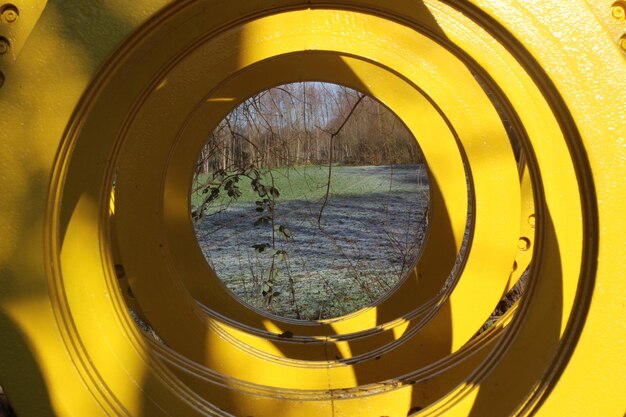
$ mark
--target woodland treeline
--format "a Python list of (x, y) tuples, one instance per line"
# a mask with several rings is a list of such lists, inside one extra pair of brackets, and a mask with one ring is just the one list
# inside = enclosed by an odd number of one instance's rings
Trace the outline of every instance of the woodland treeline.
[(217, 127), (207, 140), (199, 158), (197, 173), (208, 173), (220, 170), (227, 171), (251, 166), (269, 168), (315, 164), (365, 165), (413, 164), (421, 161), (421, 155), (413, 137), (395, 115), (379, 102), (354, 90), (339, 85), (317, 82), (304, 82), (284, 85), (267, 90), (247, 100), (234, 109)]

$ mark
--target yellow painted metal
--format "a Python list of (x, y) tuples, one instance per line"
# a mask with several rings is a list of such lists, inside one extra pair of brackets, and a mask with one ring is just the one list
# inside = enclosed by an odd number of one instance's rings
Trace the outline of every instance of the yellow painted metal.
[[(178, 281), (167, 276), (168, 268), (154, 260), (162, 259), (165, 264), (178, 262), (181, 277), (197, 276), (200, 283), (209, 273), (206, 263), (195, 243), (188, 213), (188, 185), (198, 150), (206, 135), (222, 117), (221, 109), (234, 104), (221, 100), (207, 99), (203, 93), (194, 99), (173, 98), (169, 91), (187, 91), (175, 79), (186, 83), (196, 78), (189, 67), (181, 64), (181, 69), (188, 77), (177, 77), (174, 69), (166, 76), (173, 79), (158, 92), (162, 95), (143, 105), (143, 114), (150, 115), (163, 104), (160, 100), (180, 103), (175, 106), (183, 119), (188, 118), (186, 131), (181, 134), (172, 132), (180, 123), (172, 121), (178, 116), (171, 111), (167, 124), (171, 130), (151, 120), (137, 120), (127, 135), (138, 139), (140, 134), (150, 143), (159, 142), (163, 147), (150, 146), (142, 140), (130, 141), (123, 150), (118, 169), (118, 203), (130, 207), (141, 203), (164, 207), (163, 219), (156, 216), (145, 217), (140, 213), (119, 207), (117, 218), (119, 228), (126, 230), (122, 258), (125, 268), (136, 283), (134, 292), (144, 307), (157, 317), (149, 318), (155, 327), (169, 333), (161, 335), (171, 344), (180, 339), (185, 346), (201, 347), (205, 342), (189, 343), (195, 337), (202, 337), (206, 332), (203, 327), (190, 329), (188, 334), (180, 334), (186, 330), (177, 323), (182, 318), (161, 307), (166, 299), (173, 311), (192, 311), (192, 307), (184, 308), (182, 303), (175, 306), (176, 287), (168, 286)], [(419, 67), (400, 68), (406, 60), (406, 54), (399, 54), (393, 65), (397, 71), (420, 80), (446, 108), (456, 124), (463, 126), (455, 131), (461, 143), (470, 146), (488, 132), (492, 135), (489, 144), (492, 158), (488, 160), (480, 152), (467, 152), (468, 165), (484, 175), (477, 175), (472, 179), (476, 190), (476, 235), (486, 239), (475, 239), (471, 246), (472, 251), (492, 254), (496, 245), (505, 251), (497, 257), (501, 263), (489, 262), (490, 267), (501, 268), (499, 272), (487, 272), (484, 262), (475, 264), (469, 261), (464, 270), (464, 276), (449, 303), (440, 309), (442, 324), (432, 328), (451, 327), (445, 323), (451, 321), (468, 323), (451, 329), (450, 335), (441, 339), (441, 343), (453, 345), (435, 349), (444, 354), (456, 349), (475, 333), (500, 297), (507, 277), (513, 265), (512, 256), (517, 246), (519, 217), (519, 196), (514, 193), (518, 180), (514, 162), (508, 164), (509, 172), (504, 169), (507, 157), (514, 161), (503, 126), (481, 88), (476, 84), (473, 92), (470, 87), (472, 76), (468, 71), (465, 80), (469, 97), (464, 98), (462, 94), (454, 94), (439, 81), (443, 78), (461, 77), (461, 67), (451, 65), (452, 56), (439, 51), (439, 56), (424, 64), (440, 67), (437, 78), (427, 83), (428, 73)], [(456, 209), (456, 217), (452, 209), (448, 210), (452, 219), (445, 218), (431, 226), (431, 235), (448, 237), (451, 223), (457, 225), (454, 233), (460, 246), (465, 220), (466, 185), (461, 157), (451, 159), (456, 145), (444, 119), (440, 121), (436, 108), (428, 111), (430, 106), (424, 98), (406, 91), (410, 86), (387, 76), (381, 70), (365, 73), (362, 68), (367, 65), (347, 58), (330, 56), (322, 28), (306, 28), (290, 13), (274, 17), (271, 21), (259, 21), (256, 29), (241, 29), (256, 32), (263, 29), (276, 34), (275, 28), (284, 28), (289, 34), (302, 29), (301, 39), (304, 45), (313, 43), (304, 33), (314, 32), (317, 48), (325, 51), (323, 60), (313, 59), (311, 51), (303, 57), (293, 55), (246, 71), (246, 75), (232, 79), (231, 83), (240, 91), (219, 91), (218, 97), (237, 97), (234, 102), (244, 99), (247, 90), (259, 91), (269, 85), (279, 84), (287, 80), (287, 71), (306, 78), (316, 76), (346, 84), (358, 79), (377, 80), (371, 82), (368, 92), (387, 102), (416, 133), (431, 168), (431, 182), (446, 184), (442, 192), (445, 203), (433, 207), (433, 213), (441, 213), (447, 206)], [(343, 334), (352, 327), (362, 331), (386, 322), (385, 316), (402, 317), (415, 308), (411, 302), (419, 307), (423, 298), (435, 296), (452, 268), (457, 250), (450, 251), (448, 268), (440, 272), (431, 265), (441, 266), (448, 239), (436, 239), (433, 251), (427, 247), (424, 257), (429, 261), (417, 266), (425, 281), (433, 280), (439, 285), (417, 285), (409, 280), (390, 297), (381, 304), (349, 319), (332, 321), (332, 334)], [(180, 176), (169, 185), (170, 195), (161, 196), (161, 183), (148, 184), (148, 179), (163, 176), (162, 167), (171, 157), (167, 138), (175, 138), (187, 135), (180, 139), (181, 147), (185, 147), (182, 163), (170, 163)], [(480, 126), (465, 122), (469, 114), (463, 111), (469, 102), (486, 109)], [(189, 233), (164, 240), (175, 244), (162, 248), (158, 230), (162, 222), (173, 233), (182, 228)], [(468, 306), (457, 305), (454, 300), (470, 300), (469, 295), (478, 292), (494, 297), (491, 301), (479, 302), (474, 296), (472, 302), (486, 308), (482, 313), (476, 305)], [(205, 304), (219, 306), (213, 299), (217, 289), (209, 287), (198, 293)], [(200, 60), (192, 56), (187, 59), (201, 72), (221, 66)], [(367, 44), (358, 50), (363, 54), (369, 53), (375, 61), (389, 61), (391, 58), (379, 58), (384, 52), (374, 53), (376, 46)], [(352, 26), (375, 27), (377, 22), (370, 17), (359, 23), (357, 15), (349, 14)], [(340, 352), (329, 351), (327, 346), (319, 344), (317, 359), (335, 358)], [(309, 21), (339, 20), (336, 12), (330, 12), (328, 17), (320, 16), (321, 12), (312, 12)], [(250, 51), (268, 50), (272, 54), (280, 53), (283, 48), (276, 50), (271, 46), (254, 44)], [(153, 161), (149, 170), (134, 163), (140, 155)], [(284, 351), (282, 342), (272, 342), (269, 348), (274, 353)], [(498, 188), (510, 193), (488, 194), (481, 191), (486, 188)], [(492, 214), (508, 206), (506, 221)], [(300, 334), (295, 324), (279, 330)], [(186, 266), (195, 262), (189, 255), (196, 255), (195, 263), (202, 269), (195, 271)], [(450, 305), (456, 305), (457, 317), (450, 317)], [(214, 57), (214, 52), (201, 50), (198, 55)], [(202, 92), (213, 88), (203, 85), (194, 91)], [(156, 286), (162, 294), (154, 294), (155, 281), (164, 282)], [(189, 111), (183, 103), (185, 99), (192, 100)], [(386, 333), (376, 339), (392, 341)], [(195, 318), (191, 315), (183, 322), (192, 324)], [(168, 251), (177, 251), (175, 256), (168, 260)], [(490, 283), (484, 276), (500, 277)], [(486, 175), (489, 171), (498, 171), (500, 176)], [(487, 229), (499, 231), (489, 234), (481, 231)], [(231, 33), (231, 37), (238, 37), (239, 29)], [(485, 291), (480, 292), (471, 284), (478, 285)], [(372, 342), (368, 341), (368, 352), (372, 350)], [(378, 368), (387, 369), (391, 367), (376, 364)], [(213, 43), (230, 43), (220, 39)], [(447, 140), (448, 152), (442, 145)], [(268, 58), (261, 54), (260, 62)], [(407, 47), (398, 42), (397, 48)], [(195, 102), (206, 103), (202, 108)], [(495, 287), (493, 291), (488, 290), (491, 284)], [(193, 118), (186, 117), (191, 110)], [(496, 226), (489, 221), (499, 221)], [(480, 259), (485, 257), (476, 256), (471, 259)], [(498, 136), (501, 149), (497, 148)], [(239, 55), (247, 53), (247, 47)], [(296, 23), (292, 29), (289, 22)], [(257, 326), (263, 322), (256, 319)], [(146, 265), (145, 259), (152, 260)], [(311, 67), (320, 69), (309, 71)]]
[[(626, 66), (617, 38), (621, 25), (612, 2), (515, 2), (488, 0), (361, 0), (326, 2), (297, 0), (89, 2), (51, 0), (0, 5), (0, 11), (17, 9), (17, 18), (0, 19), (0, 35), (9, 41), (10, 53), (1, 55), (0, 264), (0, 381), (20, 415), (36, 416), (363, 415), (516, 415), (621, 416), (626, 410), (626, 339), (623, 325), (625, 202), (626, 120), (622, 116), (626, 95), (621, 82)], [(246, 309), (218, 284), (196, 246), (188, 213), (188, 189), (196, 154), (206, 133), (239, 101), (267, 87), (284, 82), (310, 79), (340, 82), (377, 97), (403, 118), (425, 151), (434, 187), (431, 235), (416, 272), (379, 304), (350, 316), (316, 324), (295, 323)], [(521, 303), (479, 337), (473, 335), (529, 262), (529, 287)], [(464, 266), (453, 289), (439, 293), (461, 247), (467, 202), (463, 160), (470, 175), (473, 226), (468, 251), (460, 254)], [(487, 95), (494, 96), (522, 145), (528, 169), (519, 182), (516, 162), (501, 122)], [(132, 289), (132, 307), (150, 321), (168, 346), (150, 341), (136, 329), (123, 297), (129, 298), (127, 283)], [(293, 328), (294, 340), (284, 341), (274, 335)], [(115, 174), (115, 216), (111, 215), (112, 184)]]

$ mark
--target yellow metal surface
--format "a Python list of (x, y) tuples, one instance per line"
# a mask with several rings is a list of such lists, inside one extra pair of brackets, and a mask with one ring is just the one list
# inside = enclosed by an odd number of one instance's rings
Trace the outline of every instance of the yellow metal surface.
[[(356, 0), (331, 2), (295, 0), (89, 2), (52, 0), (0, 4), (0, 284), (0, 383), (20, 416), (356, 416), (448, 415), (453, 416), (623, 416), (626, 411), (626, 331), (623, 325), (625, 284), (626, 136), (623, 39), (625, 31), (622, 1), (508, 2), (493, 0)], [(429, 234), (425, 249), (412, 274), (376, 305), (343, 318), (309, 323), (280, 319), (243, 306), (223, 287), (204, 260), (193, 235), (188, 196), (196, 156), (206, 135), (239, 102), (270, 86), (302, 80), (334, 81), (376, 97), (395, 112), (412, 131), (428, 161), (432, 193)], [(528, 288), (520, 301), (484, 333), (476, 334), (504, 294), (513, 287), (529, 264)], [(150, 322), (165, 344), (152, 341), (134, 326), (128, 307)], [(510, 128), (521, 143), (523, 157), (519, 166), (506, 133)], [(441, 290), (457, 259), (462, 263), (454, 286)], [(468, 251), (461, 251), (469, 203), (471, 215)], [(278, 336), (289, 330), (290, 340)]]
[[(194, 110), (186, 110), (181, 100), (173, 99), (170, 92), (185, 91), (176, 80), (186, 83), (195, 78), (191, 70), (181, 64), (187, 77), (176, 77), (174, 69), (169, 73), (172, 80), (160, 90), (154, 104), (146, 102), (143, 112), (147, 114), (173, 100), (182, 104), (176, 106), (183, 121), (191, 111), (193, 117), (187, 122), (185, 131), (179, 135), (152, 121), (135, 120), (136, 129), (129, 130), (128, 137), (138, 138), (140, 133), (145, 140), (135, 140), (124, 148), (118, 167), (118, 229), (128, 231), (121, 240), (122, 260), (134, 284), (133, 291), (145, 309), (155, 315), (149, 320), (166, 332), (165, 339), (185, 341), (177, 350), (204, 346), (204, 341), (188, 342), (197, 337), (212, 337), (203, 326), (191, 328), (197, 319), (193, 313), (183, 320), (188, 326), (188, 333), (177, 323), (181, 318), (162, 306), (166, 305), (178, 312), (193, 311), (193, 307), (183, 307), (185, 300), (176, 305), (176, 280), (166, 275), (169, 269), (165, 264), (178, 262), (182, 279), (197, 276), (197, 282), (207, 281), (208, 268), (196, 245), (189, 219), (187, 197), (191, 163), (212, 123), (216, 124), (222, 116), (219, 106), (226, 107), (227, 102), (208, 99), (203, 94), (193, 101), (207, 104)], [(300, 38), (304, 45), (314, 42), (304, 34), (315, 33), (315, 41), (325, 53), (316, 59), (310, 51), (306, 56), (288, 55), (292, 50), (277, 49), (265, 42), (252, 45), (250, 51), (270, 50), (273, 55), (286, 55), (286, 59), (276, 59), (269, 63), (265, 54), (255, 59), (266, 63), (246, 70), (246, 74), (230, 81), (240, 91), (219, 91), (218, 97), (238, 97), (235, 102), (245, 99), (245, 90), (261, 91), (268, 86), (289, 81), (283, 68), (304, 78), (315, 76), (345, 84), (353, 83), (359, 79), (373, 80), (367, 91), (390, 105), (418, 136), (431, 170), (432, 184), (446, 184), (437, 194), (442, 194), (444, 202), (435, 204), (432, 212), (448, 212), (450, 217), (433, 223), (431, 230), (436, 249), (427, 248), (421, 264), (416, 267), (425, 282), (432, 281), (439, 285), (418, 284), (408, 278), (395, 294), (379, 305), (347, 319), (332, 321), (331, 335), (344, 335), (347, 328), (361, 331), (387, 323), (387, 316), (398, 317), (407, 316), (426, 299), (436, 296), (453, 265), (464, 230), (466, 214), (466, 186), (461, 155), (452, 160), (456, 143), (445, 122), (423, 97), (407, 91), (411, 86), (379, 70), (364, 74), (365, 63), (331, 55), (321, 27), (308, 28), (289, 13), (256, 22), (259, 27), (275, 34), (279, 27), (291, 34), (302, 29)], [(473, 260), (485, 259), (488, 254), (495, 255), (494, 247), (502, 248), (496, 262), (468, 262), (463, 272), (463, 278), (448, 302), (440, 308), (439, 325), (433, 323), (431, 328), (450, 327), (446, 322), (467, 323), (450, 329), (440, 343), (452, 345), (440, 349), (415, 338), (412, 344), (426, 346), (442, 354), (455, 350), (476, 332), (499, 299), (513, 264), (512, 257), (518, 241), (519, 208), (518, 181), (512, 153), (502, 123), (477, 83), (471, 91), (472, 76), (467, 72), (463, 81), (470, 97), (452, 93), (436, 79), (427, 83), (427, 72), (413, 65), (402, 72), (420, 80), (425, 89), (432, 90), (431, 98), (446, 107), (446, 114), (457, 115), (451, 124), (465, 126), (456, 132), (460, 142), (469, 148), (486, 134), (491, 134), (490, 151), (493, 157), (487, 161), (471, 148), (466, 154), (469, 166), (482, 173), (498, 171), (500, 175), (478, 175), (473, 178), (476, 200), (475, 235), (484, 237), (473, 241), (472, 252), (479, 253), (482, 249), (484, 256), (474, 255)], [(149, 179), (164, 176), (160, 169), (170, 157), (168, 139), (183, 135), (180, 142), (187, 154), (169, 164), (169, 169), (183, 173), (168, 186), (171, 192), (164, 195), (158, 182), (148, 185)], [(451, 67), (438, 72), (441, 77), (462, 77), (462, 68), (451, 65), (452, 56), (439, 52), (441, 62), (426, 62), (423, 66)], [(156, 216), (146, 217), (123, 207), (152, 202), (164, 209), (163, 219)], [(158, 235), (152, 238), (162, 222), (173, 234), (182, 229), (190, 233), (166, 240), (177, 244), (168, 247), (160, 246)], [(450, 236), (450, 226), (456, 219), (457, 249), (448, 254), (449, 264), (444, 264), (445, 254), (441, 236)], [(480, 127), (466, 121), (470, 114), (462, 111), (472, 99), (476, 107), (485, 109)], [(204, 304), (220, 309), (214, 298), (221, 287), (216, 288), (216, 279), (212, 288), (204, 288), (199, 294)], [(378, 22), (373, 18), (363, 17), (350, 13), (351, 26), (375, 27)], [(309, 21), (339, 20), (336, 12), (310, 12)], [(337, 358), (338, 353), (319, 343), (317, 359)], [(188, 59), (202, 72), (213, 66), (192, 56)], [(138, 157), (150, 158), (154, 162), (149, 169), (141, 169), (135, 162)], [(359, 51), (364, 55), (369, 52), (373, 59), (379, 62), (374, 45), (366, 45)], [(270, 345), (271, 352), (284, 351), (285, 343), (279, 339)], [(300, 336), (299, 326), (292, 324), (278, 328)], [(509, 214), (506, 220), (491, 214), (506, 208)], [(381, 358), (410, 367), (410, 361), (395, 361), (392, 355)], [(170, 112), (167, 125), (178, 126), (174, 112)], [(188, 267), (195, 262), (186, 254), (196, 255), (199, 272)], [(481, 302), (476, 296), (478, 292), (495, 298)], [(498, 194), (481, 192), (485, 188), (507, 190)], [(404, 52), (402, 60), (392, 61), (398, 72), (406, 57)], [(205, 353), (186, 352), (202, 362)], [(156, 280), (164, 282), (156, 286), (162, 289), (160, 296), (153, 293)], [(376, 363), (376, 369), (391, 370), (394, 366)], [(331, 376), (331, 385), (340, 384), (341, 378)], [(202, 56), (215, 57), (214, 51), (201, 51)], [(351, 343), (351, 350), (363, 351), (357, 345), (364, 342)], [(389, 334), (383, 333), (376, 339), (389, 341)], [(368, 352), (379, 343), (368, 340)], [(162, 147), (148, 146), (148, 141), (162, 143)], [(458, 300), (472, 300), (473, 306), (464, 305)], [(280, 384), (291, 385), (286, 377), (282, 375)], [(195, 91), (213, 90), (211, 86), (203, 86)], [(425, 361), (427, 356), (416, 353), (415, 358)], [(301, 377), (300, 384), (316, 380)], [(178, 252), (169, 259), (167, 249)], [(216, 357), (212, 367), (223, 365)], [(440, 272), (434, 267), (442, 265), (447, 268)], [(250, 52), (244, 47), (239, 56)], [(261, 29), (243, 29), (256, 33)], [(490, 282), (486, 277), (499, 277)], [(242, 366), (248, 373), (252, 367)], [(268, 376), (274, 377), (276, 372), (268, 372)], [(189, 146), (195, 138), (196, 147)], [(145, 259), (154, 260), (146, 266)], [(247, 69), (250, 65), (240, 59)], [(329, 386), (324, 377), (322, 385)], [(488, 229), (498, 232), (483, 233)], [(321, 67), (313, 72), (307, 69)], [(406, 47), (399, 42), (398, 48)], [(163, 266), (156, 259), (163, 260)]]

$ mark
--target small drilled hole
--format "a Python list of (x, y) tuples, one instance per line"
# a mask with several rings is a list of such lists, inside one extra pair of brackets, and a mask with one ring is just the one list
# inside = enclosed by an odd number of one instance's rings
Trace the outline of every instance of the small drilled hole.
[(518, 248), (522, 251), (526, 251), (530, 248), (531, 244), (530, 239), (529, 239), (526, 237), (521, 237), (519, 240), (518, 244)]
[(611, 7), (611, 13), (612, 17), (618, 20), (626, 20), (626, 2), (621, 0), (613, 3)]
[(0, 37), (0, 55), (4, 55), (5, 54), (9, 51), (10, 47), (10, 43), (8, 39), (4, 37)]
[(1, 14), (2, 18), (2, 20), (8, 23), (12, 23), (16, 21), (17, 20), (19, 16), (19, 12), (17, 7), (12, 4), (7, 4), (3, 6), (2, 6), (0, 14)]

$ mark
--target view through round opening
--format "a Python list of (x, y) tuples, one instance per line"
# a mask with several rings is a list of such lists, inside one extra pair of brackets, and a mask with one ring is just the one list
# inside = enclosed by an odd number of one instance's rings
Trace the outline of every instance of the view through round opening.
[(225, 117), (210, 135), (199, 156), (192, 186), (191, 207), (196, 236), (206, 259), (223, 283), (243, 302), (270, 313), (294, 319), (314, 320), (343, 316), (372, 304), (392, 289), (417, 262), (428, 225), (429, 186), (423, 157), (414, 137), (392, 112), (376, 100), (344, 86), (318, 82), (301, 82), (271, 88), (246, 100)]

